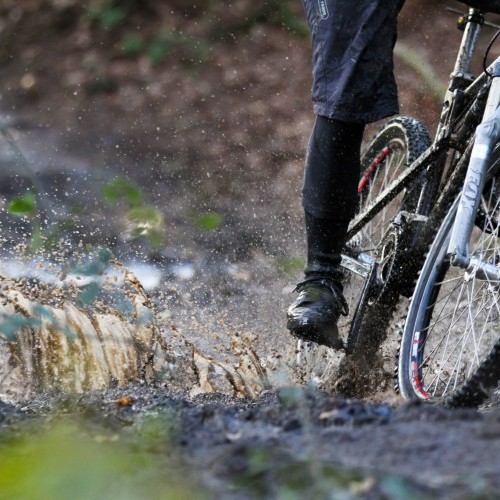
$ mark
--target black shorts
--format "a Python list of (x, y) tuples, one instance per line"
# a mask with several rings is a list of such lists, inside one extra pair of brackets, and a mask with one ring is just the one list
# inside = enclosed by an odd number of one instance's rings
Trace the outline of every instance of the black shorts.
[(398, 109), (397, 88), (393, 73), (393, 49), (397, 35), (397, 13), (405, 0), (303, 0), (312, 35), (313, 55), (313, 85), (312, 94), (315, 114), (333, 119), (354, 123), (369, 123), (397, 113)]

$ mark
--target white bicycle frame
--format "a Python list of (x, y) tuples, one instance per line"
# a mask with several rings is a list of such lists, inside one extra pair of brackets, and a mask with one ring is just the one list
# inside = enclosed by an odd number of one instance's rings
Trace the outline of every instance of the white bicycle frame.
[(500, 59), (499, 57), (491, 67), (493, 76), (482, 121), (477, 128), (470, 159), (452, 230), (448, 251), (448, 255), (452, 265), (466, 269), (468, 273), (472, 273), (479, 279), (486, 279), (500, 282), (500, 268), (493, 264), (482, 261), (480, 255), (471, 255), (469, 249), (469, 243), (474, 225), (490, 161), (491, 153), (500, 138)]
[[(491, 154), (500, 137), (500, 56), (490, 66), (487, 72), (492, 79), (482, 120), (476, 130), (471, 156), (451, 233), (450, 241), (447, 254), (452, 265), (462, 268), (479, 279), (484, 279), (492, 281), (500, 281), (500, 268), (493, 264), (483, 261), (480, 255), (471, 255), (469, 245), (489, 166)], [(467, 22), (449, 88), (445, 97), (445, 102), (451, 102), (453, 94), (455, 79), (473, 80), (471, 73), (472, 57), (476, 49), (482, 22)], [(485, 73), (473, 82), (465, 92), (474, 92), (485, 80)], [(439, 125), (436, 136), (437, 140), (448, 132), (442, 121)], [(469, 9), (469, 20), (482, 19), (480, 13), (475, 9)]]

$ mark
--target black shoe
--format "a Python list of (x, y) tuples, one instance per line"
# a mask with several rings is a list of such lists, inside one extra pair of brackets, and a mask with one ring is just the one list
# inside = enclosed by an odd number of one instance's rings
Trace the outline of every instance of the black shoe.
[(330, 347), (337, 350), (343, 348), (344, 344), (339, 335), (337, 324), (340, 315), (348, 316), (348, 305), (341, 292), (341, 288), (331, 279), (323, 277), (312, 277), (298, 284), (294, 291), (300, 292), (299, 296), (288, 309), (287, 316), (287, 327), (293, 335), (303, 340), (313, 342)]

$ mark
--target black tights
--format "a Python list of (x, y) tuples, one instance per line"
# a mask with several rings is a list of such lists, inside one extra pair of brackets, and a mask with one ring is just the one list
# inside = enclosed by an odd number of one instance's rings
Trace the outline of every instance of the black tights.
[(341, 122), (318, 116), (315, 123), (307, 151), (303, 190), (303, 205), (305, 213), (308, 253), (306, 275), (330, 275), (336, 279), (339, 275), (340, 253), (344, 244), (348, 225), (356, 213), (358, 200), (357, 188), (360, 175), (360, 149), (365, 125)]

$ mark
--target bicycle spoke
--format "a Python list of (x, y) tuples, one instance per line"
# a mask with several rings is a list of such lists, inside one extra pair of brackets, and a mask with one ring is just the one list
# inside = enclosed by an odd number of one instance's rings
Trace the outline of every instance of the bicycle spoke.
[[(500, 317), (499, 283), (486, 279), (478, 279), (474, 272), (466, 272), (450, 265), (434, 285), (436, 293), (431, 303), (426, 305), (429, 317), (424, 330), (415, 333), (415, 341), (421, 343), (418, 367), (422, 386), (429, 395), (436, 397), (443, 397), (461, 386), (464, 382), (476, 369), (498, 336), (493, 327), (495, 320)], [(499, 204), (499, 200), (492, 201), (493, 187), (490, 194), (481, 200), (481, 208), (485, 216), (481, 223), (481, 229), (474, 229), (471, 241), (471, 253), (485, 262), (497, 265), (500, 258), (500, 248), (498, 234), (499, 228), (496, 219)]]

